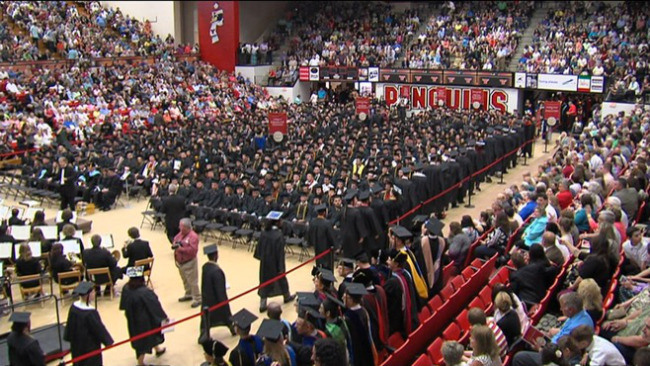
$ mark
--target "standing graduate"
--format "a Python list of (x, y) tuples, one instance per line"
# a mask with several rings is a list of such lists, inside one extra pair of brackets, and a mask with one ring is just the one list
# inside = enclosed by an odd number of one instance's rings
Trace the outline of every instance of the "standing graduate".
[[(205, 246), (203, 250), (208, 257), (208, 261), (202, 266), (202, 280), (201, 284), (202, 302), (202, 307), (211, 307), (215, 305), (228, 300), (226, 289), (226, 281), (224, 272), (217, 263), (218, 257), (218, 249), (216, 244)], [(199, 343), (203, 343), (203, 339), (209, 338), (209, 331), (206, 335), (207, 328), (222, 326), (228, 326), (233, 336), (235, 332), (231, 322), (232, 316), (229, 303), (225, 303), (227, 304), (207, 313), (207, 317), (209, 320), (209, 327), (205, 326), (205, 318), (201, 316), (200, 334)]]
[(389, 318), (389, 333), (400, 332), (403, 336), (407, 336), (412, 331), (416, 329), (418, 325), (418, 315), (416, 303), (416, 299), (417, 295), (409, 272), (405, 268), (408, 256), (405, 252), (392, 249), (389, 253), (388, 263), (393, 275), (385, 282), (384, 289), (386, 294), (387, 300)]
[[(318, 255), (324, 252), (330, 248), (337, 248), (337, 245), (334, 231), (332, 223), (326, 219), (327, 213), (327, 205), (318, 205), (315, 209), (318, 215), (318, 216), (309, 223), (306, 238), (308, 245), (313, 246), (315, 251), (315, 255)], [(316, 260), (316, 266), (332, 270), (333, 264), (334, 253), (330, 251), (330, 253)]]
[(40, 346), (39, 342), (31, 336), (30, 332), (31, 326), (30, 317), (31, 313), (27, 312), (13, 312), (8, 320), (13, 322), (9, 336), (7, 338), (7, 346), (10, 366), (45, 366), (44, 353)]
[(356, 272), (352, 282), (363, 284), (368, 293), (362, 297), (361, 304), (368, 314), (370, 322), (373, 341), (378, 351), (383, 350), (388, 343), (389, 331), (389, 325), (387, 301), (385, 290), (380, 286), (374, 284), (372, 278), (367, 275), (363, 272)]
[(246, 309), (242, 309), (232, 317), (232, 322), (235, 330), (240, 339), (236, 347), (231, 352), (229, 356), (229, 362), (234, 366), (254, 366), (258, 357), (263, 351), (263, 342), (261, 338), (255, 335), (250, 335), (251, 324), (259, 318)]
[[(125, 286), (120, 301), (120, 310), (124, 310), (127, 322), (130, 337), (149, 331), (167, 323), (169, 320), (161, 305), (160, 301), (155, 293), (145, 285), (144, 274), (144, 267), (141, 266), (128, 268), (126, 273), (130, 280)], [(159, 332), (147, 337), (137, 340), (131, 342), (132, 347), (136, 352), (138, 366), (144, 365), (144, 356), (151, 353), (153, 347), (157, 358), (166, 352), (166, 348), (160, 346), (164, 341), (164, 336)]]
[(366, 250), (362, 246), (364, 238), (368, 236), (369, 229), (359, 210), (354, 205), (353, 200), (357, 194), (356, 190), (352, 190), (344, 197), (348, 204), (343, 210), (341, 221), (342, 252), (344, 257), (353, 258), (360, 252)]
[[(100, 349), (102, 344), (106, 346), (115, 343), (104, 325), (98, 312), (92, 304), (95, 295), (93, 282), (83, 281), (73, 290), (73, 295), (78, 295), (81, 297), (70, 307), (66, 325), (63, 336), (64, 340), (70, 343), (71, 354), (73, 359), (90, 352)], [(75, 366), (103, 366), (102, 353), (74, 363)]]
[(358, 283), (349, 283), (345, 289), (345, 293), (343, 298), (346, 308), (344, 315), (349, 332), (352, 345), (351, 364), (355, 366), (376, 365), (377, 355), (371, 334), (369, 317), (367, 311), (361, 306), (362, 297), (367, 294), (366, 288), (362, 285)]
[[(254, 258), (260, 260), (259, 282), (263, 283), (285, 272), (286, 268), (285, 259), (285, 239), (279, 224), (279, 220), (283, 212), (276, 211), (272, 211), (266, 216), (267, 222), (267, 227), (262, 231), (254, 254)], [(261, 298), (260, 303), (260, 312), (267, 311), (267, 298), (276, 296), (283, 295), (285, 304), (295, 299), (295, 295), (291, 295), (289, 291), (289, 285), (285, 276), (267, 286), (263, 287), (258, 290), (258, 294)]]

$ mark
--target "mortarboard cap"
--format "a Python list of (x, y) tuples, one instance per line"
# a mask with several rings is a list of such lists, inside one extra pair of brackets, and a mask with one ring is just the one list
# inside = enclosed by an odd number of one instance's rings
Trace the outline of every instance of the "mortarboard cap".
[(323, 268), (319, 270), (319, 275), (321, 279), (332, 283), (337, 281), (332, 271), (328, 269)]
[(411, 171), (410, 167), (405, 167), (401, 169), (404, 174), (408, 174), (412, 172)]
[(126, 273), (127, 277), (133, 278), (142, 277), (144, 276), (144, 266), (133, 266), (135, 267), (130, 267), (126, 269)]
[(282, 211), (270, 211), (265, 218), (271, 220), (278, 220), (282, 217), (283, 213)]
[(218, 249), (217, 244), (213, 244), (203, 247), (203, 253), (206, 255), (208, 255), (219, 252), (218, 251)]
[(427, 229), (429, 233), (438, 236), (442, 236), (442, 228), (444, 227), (444, 223), (443, 223), (439, 220), (435, 218), (431, 218), (433, 219), (430, 219), (426, 226)]
[(489, 127), (485, 130), (487, 134), (493, 134), (495, 132), (494, 128), (490, 127)]
[(256, 170), (251, 168), (249, 168), (245, 170), (245, 173), (250, 176), (252, 176), (256, 175)]
[(30, 312), (14, 312), (9, 316), (9, 321), (10, 321), (14, 323), (25, 323), (23, 324), (29, 323), (31, 314)]
[(321, 213), (326, 211), (327, 210), (327, 206), (324, 204), (320, 204), (315, 207), (316, 212)]
[(370, 196), (370, 192), (366, 190), (362, 191), (358, 194), (358, 196), (359, 200), (364, 201), (368, 200)]
[(345, 288), (345, 292), (353, 296), (362, 296), (367, 294), (368, 292), (366, 288), (363, 284), (354, 282), (352, 282), (347, 284)]
[(300, 305), (299, 306), (298, 316), (306, 321), (316, 325), (319, 319), (323, 319), (324, 318), (319, 312), (319, 311), (312, 307)]
[(409, 239), (409, 238), (413, 237), (413, 234), (407, 229), (402, 226), (397, 225), (393, 227), (392, 226), (391, 230), (393, 234), (394, 235), (399, 238), (403, 240)]
[(376, 194), (381, 193), (384, 189), (381, 185), (377, 184), (375, 184), (370, 188), (370, 192), (373, 194)]
[(357, 194), (359, 192), (355, 189), (351, 189), (349, 190), (348, 190), (344, 198), (344, 200), (348, 201), (352, 200)]
[(232, 323), (240, 328), (245, 329), (249, 329), (251, 325), (254, 321), (259, 318), (246, 309), (244, 308), (232, 316)]
[(283, 331), (284, 329), (284, 325), (281, 321), (272, 319), (264, 319), (261, 324), (256, 334), (258, 336), (274, 342), (276, 342), (282, 338)]
[(343, 302), (341, 300), (334, 296), (328, 293), (326, 293), (326, 298), (331, 301), (337, 305), (342, 308), (345, 308), (345, 306)]
[(209, 338), (202, 342), (202, 346), (205, 353), (213, 357), (224, 357), (229, 349), (226, 345), (219, 341)]
[(364, 263), (369, 263), (369, 258), (365, 251), (363, 251), (361, 252), (355, 256), (356, 261), (358, 261)]
[(388, 257), (395, 262), (401, 265), (405, 264), (407, 261), (408, 256), (406, 252), (399, 250), (393, 249), (388, 253)]
[(424, 223), (426, 222), (429, 217), (425, 215), (416, 215), (412, 220), (412, 226), (416, 229), (414, 230), (419, 230), (419, 226)]
[(82, 281), (73, 291), (73, 295), (81, 295), (81, 296), (89, 294), (93, 289), (95, 285), (91, 282), (87, 281)]
[(347, 258), (341, 258), (339, 261), (339, 265), (342, 265), (343, 267), (347, 267), (351, 269), (354, 269), (355, 263), (355, 261), (351, 259)]
[(320, 300), (311, 292), (298, 292), (296, 293), (297, 297), (297, 301), (299, 306), (309, 307), (314, 308), (318, 308), (320, 305)]

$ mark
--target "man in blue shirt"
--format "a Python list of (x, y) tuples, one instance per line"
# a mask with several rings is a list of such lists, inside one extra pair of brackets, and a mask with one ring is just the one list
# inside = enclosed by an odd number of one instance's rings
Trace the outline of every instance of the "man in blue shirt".
[[(564, 323), (561, 328), (552, 328), (545, 335), (552, 337), (550, 342), (557, 343), (558, 339), (566, 335), (570, 335), (571, 331), (581, 325), (586, 325), (593, 329), (594, 327), (593, 320), (583, 308), (582, 301), (576, 292), (570, 292), (561, 296), (559, 300), (560, 304), (560, 308), (563, 314), (567, 319)], [(515, 355), (512, 366), (523, 366), (542, 365), (540, 354), (536, 352), (522, 351)]]
[(532, 192), (528, 192), (527, 195), (527, 201), (525, 205), (520, 209), (519, 214), (521, 218), (525, 221), (534, 211), (537, 206), (537, 204), (536, 199), (537, 199), (536, 195)]

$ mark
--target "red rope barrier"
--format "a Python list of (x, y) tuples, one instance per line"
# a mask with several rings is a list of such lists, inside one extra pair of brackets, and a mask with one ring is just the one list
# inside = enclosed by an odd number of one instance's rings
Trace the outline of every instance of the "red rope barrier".
[[(61, 364), (68, 364), (82, 361), (88, 358), (98, 355), (104, 351), (120, 346), (129, 342), (135, 341), (152, 335), (158, 333), (164, 329), (171, 327), (203, 315), (204, 311), (191, 315), (176, 321), (140, 334), (130, 338), (90, 352), (73, 359), (69, 360)], [(248, 290), (220, 303), (216, 304), (208, 309), (208, 311), (213, 311), (235, 300), (261, 288), (265, 287), (304, 266), (330, 253), (332, 249), (328, 249), (293, 268)]]
[(459, 188), (464, 184), (472, 179), (490, 169), (511, 155), (515, 153), (529, 144), (533, 143), (536, 139), (530, 139), (522, 144), (522, 145), (505, 154), (490, 164), (458, 182), (449, 187), (441, 192), (421, 203), (417, 205), (393, 221), (389, 222), (389, 225), (393, 225), (405, 219), (411, 215), (419, 210), (423, 206), (432, 202), (447, 194), (451, 191), (455, 189)]

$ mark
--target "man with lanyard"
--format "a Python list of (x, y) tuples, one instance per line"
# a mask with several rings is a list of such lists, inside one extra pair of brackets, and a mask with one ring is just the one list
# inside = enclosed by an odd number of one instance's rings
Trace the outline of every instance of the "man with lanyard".
[(246, 309), (242, 309), (232, 317), (232, 323), (240, 339), (236, 347), (231, 352), (229, 356), (229, 362), (234, 366), (254, 366), (259, 355), (263, 350), (263, 343), (262, 339), (255, 335), (250, 335), (251, 324), (259, 318)]

